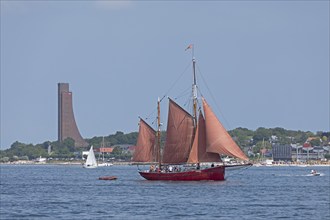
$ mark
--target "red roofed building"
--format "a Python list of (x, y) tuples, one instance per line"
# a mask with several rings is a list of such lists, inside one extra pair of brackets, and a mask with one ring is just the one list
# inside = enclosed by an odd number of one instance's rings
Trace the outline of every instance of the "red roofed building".
[(311, 144), (307, 142), (306, 141), (303, 145), (304, 148), (310, 148), (311, 146)]
[(102, 147), (94, 150), (97, 152), (104, 153), (112, 153), (112, 152), (114, 148), (109, 147), (109, 148)]

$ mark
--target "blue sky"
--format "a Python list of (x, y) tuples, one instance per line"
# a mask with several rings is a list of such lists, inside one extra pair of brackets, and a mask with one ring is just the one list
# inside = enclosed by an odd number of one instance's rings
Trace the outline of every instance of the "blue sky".
[[(57, 82), (68, 82), (73, 93), (73, 105), (76, 122), (83, 137), (105, 136), (120, 131), (127, 133), (138, 130), (138, 116), (146, 117), (155, 110), (157, 98), (166, 95), (175, 98), (187, 88), (191, 88), (191, 52), (184, 49), (193, 42), (198, 67), (197, 76), (201, 91), (227, 129), (242, 127), (254, 130), (259, 127), (282, 127), (286, 129), (309, 131), (329, 131), (329, 1), (172, 1), (168, 2), (130, 1), (1, 1), (1, 149), (8, 148), (15, 141), (37, 144), (49, 140), (54, 142), (57, 138)], [(162, 121), (166, 123), (167, 104), (163, 104)]]

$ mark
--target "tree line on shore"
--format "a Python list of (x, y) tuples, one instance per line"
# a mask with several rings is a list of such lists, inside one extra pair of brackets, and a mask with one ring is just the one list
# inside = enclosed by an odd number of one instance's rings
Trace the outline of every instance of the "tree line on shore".
[[(255, 131), (240, 127), (229, 131), (229, 133), (240, 147), (246, 152), (251, 149), (255, 153), (259, 153), (262, 148), (271, 149), (273, 143), (284, 144), (303, 144), (310, 138), (309, 144), (313, 146), (328, 146), (330, 139), (330, 132), (319, 131), (315, 133), (308, 131), (299, 131), (287, 130), (283, 128), (267, 128), (261, 127), (255, 130)], [(9, 149), (4, 150), (0, 150), (0, 162), (3, 162), (19, 160), (31, 160), (39, 157), (66, 158), (81, 158), (81, 152), (88, 149), (86, 148), (74, 148), (74, 139), (68, 138), (62, 142), (54, 141), (46, 141), (43, 143), (34, 145), (22, 143), (17, 141), (13, 143)], [(122, 150), (119, 146), (124, 144), (129, 145), (135, 145), (137, 140), (138, 132), (133, 132), (126, 134), (118, 130), (115, 134), (111, 134), (107, 136), (96, 136), (86, 140), (89, 144), (89, 146), (93, 145), (94, 149), (101, 147), (113, 147), (114, 149), (110, 156), (113, 158), (127, 160), (129, 160), (131, 156), (127, 151)], [(161, 141), (163, 147), (164, 145), (166, 137), (166, 133), (164, 130), (161, 134)]]

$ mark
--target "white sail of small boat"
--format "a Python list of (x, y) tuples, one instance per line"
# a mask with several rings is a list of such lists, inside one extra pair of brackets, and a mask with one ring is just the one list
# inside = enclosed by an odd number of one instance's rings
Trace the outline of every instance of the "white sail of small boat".
[(91, 147), (88, 154), (86, 162), (83, 166), (85, 168), (96, 168), (98, 166), (97, 163), (93, 149), (93, 146), (91, 146)]

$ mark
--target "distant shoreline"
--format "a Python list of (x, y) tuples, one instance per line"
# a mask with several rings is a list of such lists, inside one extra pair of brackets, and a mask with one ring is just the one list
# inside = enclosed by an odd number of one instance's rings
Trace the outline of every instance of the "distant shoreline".
[[(14, 161), (16, 162), (12, 162), (0, 163), (0, 165), (59, 165), (78, 166), (82, 166), (82, 163), (77, 161), (68, 162), (68, 161), (48, 162), (25, 161)], [(326, 163), (314, 163), (310, 164), (306, 163), (283, 163), (269, 164), (253, 163), (254, 168), (255, 167), (277, 167), (279, 166), (284, 167), (288, 167), (292, 166), (299, 167), (319, 166), (329, 166), (330, 168), (330, 163), (329, 161)], [(130, 165), (134, 166), (137, 164), (132, 164), (132, 162), (113, 162), (111, 163), (115, 166), (119, 166), (126, 165), (124, 166)]]
[[(16, 162), (12, 162), (0, 163), (0, 165), (71, 165), (80, 166), (84, 163), (75, 161), (73, 162), (64, 161), (52, 162), (45, 162), (27, 161), (14, 161)], [(131, 162), (110, 162), (114, 165), (131, 165)]]

